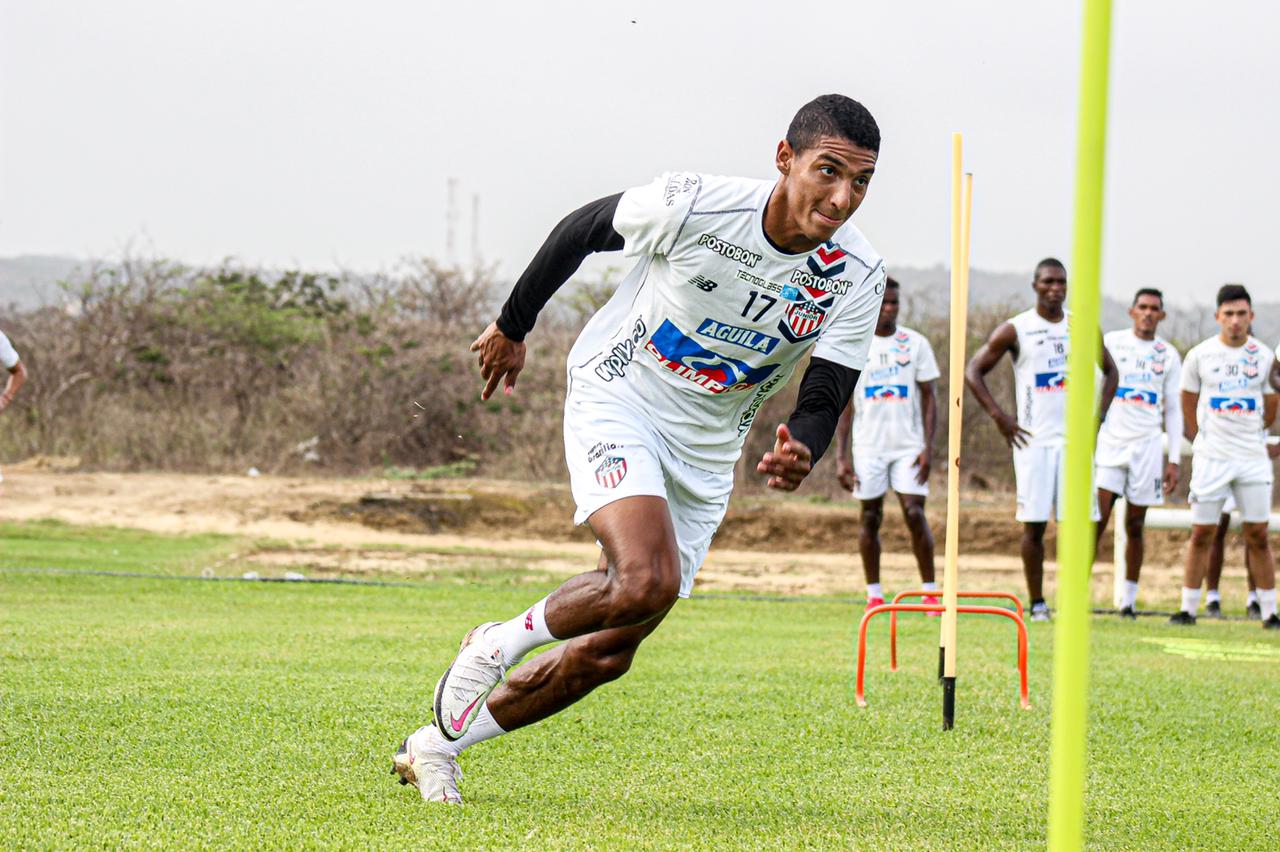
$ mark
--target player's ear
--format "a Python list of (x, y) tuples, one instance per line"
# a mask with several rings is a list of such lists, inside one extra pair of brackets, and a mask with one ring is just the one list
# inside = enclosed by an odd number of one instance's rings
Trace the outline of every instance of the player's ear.
[(776, 158), (776, 166), (779, 172), (784, 175), (789, 175), (795, 157), (795, 153), (789, 142), (785, 138), (778, 143)]

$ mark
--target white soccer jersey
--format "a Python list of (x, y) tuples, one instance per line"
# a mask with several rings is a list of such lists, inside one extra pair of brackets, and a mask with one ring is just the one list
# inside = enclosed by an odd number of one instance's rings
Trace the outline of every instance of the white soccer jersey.
[(806, 254), (786, 254), (765, 238), (762, 216), (774, 185), (772, 181), (672, 173), (622, 194), (612, 225), (625, 239), (625, 253), (639, 259), (606, 305), (591, 318), (575, 343), (568, 360), (570, 392), (598, 395), (630, 405), (668, 441), (678, 458), (713, 472), (732, 468), (748, 431), (763, 402), (786, 383), (799, 359), (812, 347), (813, 355), (861, 371), (876, 323), (885, 282), (883, 261), (853, 224), (845, 223), (829, 242)]
[(894, 334), (886, 336), (873, 335), (868, 354), (866, 367), (854, 392), (853, 444), (855, 454), (872, 453), (885, 456), (921, 452), (925, 443), (918, 383), (936, 380), (940, 374), (934, 353), (927, 339), (914, 330), (900, 326)]
[(1182, 420), (1180, 403), (1181, 359), (1176, 349), (1158, 335), (1151, 341), (1140, 339), (1131, 328), (1109, 332), (1104, 337), (1104, 344), (1117, 366), (1119, 377), (1116, 393), (1100, 432), (1099, 441), (1105, 440), (1121, 444), (1148, 439), (1165, 431), (1169, 437), (1168, 454), (1170, 461), (1178, 464), (1182, 437)]
[(7, 370), (13, 369), (18, 363), (20, 359), (18, 354), (7, 337), (3, 332), (0, 332), (0, 366)]
[(1054, 323), (1044, 319), (1032, 308), (1008, 320), (1017, 332), (1018, 353), (1014, 361), (1015, 396), (1018, 424), (1032, 435), (1027, 446), (1059, 446), (1064, 442), (1067, 362), (1070, 349), (1069, 326), (1066, 313), (1061, 321)]
[(1201, 342), (1189, 352), (1183, 366), (1181, 389), (1199, 394), (1197, 409), (1198, 432), (1193, 445), (1194, 452), (1207, 458), (1236, 459), (1265, 456), (1265, 434), (1263, 428), (1264, 395), (1273, 393), (1268, 381), (1275, 353), (1251, 335), (1241, 347), (1229, 347), (1216, 336)]

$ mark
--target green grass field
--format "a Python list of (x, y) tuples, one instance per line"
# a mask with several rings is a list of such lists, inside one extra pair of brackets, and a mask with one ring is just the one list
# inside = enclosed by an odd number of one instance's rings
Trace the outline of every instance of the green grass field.
[[(400, 738), (427, 720), (431, 688), (463, 632), (480, 620), (514, 614), (544, 589), (506, 579), (389, 587), (180, 581), (235, 549), (233, 538), (178, 538), (42, 524), (0, 527), (0, 840), (5, 848), (140, 845), (266, 847), (590, 847), (615, 846), (940, 848), (1036, 847), (1045, 844), (1052, 629), (1031, 626), (1033, 710), (1017, 709), (1013, 632), (1007, 622), (962, 619), (957, 729), (940, 732), (936, 620), (904, 619), (899, 673), (887, 672), (886, 623), (875, 631), (865, 711), (849, 700), (855, 612), (847, 601), (705, 598), (682, 602), (642, 651), (631, 673), (548, 722), (477, 747), (463, 756), (465, 807), (428, 806), (389, 774), (390, 756)], [(1280, 641), (1249, 622), (1215, 623), (1178, 631), (1152, 618), (1133, 624), (1094, 618), (1087, 841), (1098, 848), (1261, 847), (1271, 845), (1276, 806)], [(157, 574), (156, 578), (98, 576), (32, 568), (99, 569)]]

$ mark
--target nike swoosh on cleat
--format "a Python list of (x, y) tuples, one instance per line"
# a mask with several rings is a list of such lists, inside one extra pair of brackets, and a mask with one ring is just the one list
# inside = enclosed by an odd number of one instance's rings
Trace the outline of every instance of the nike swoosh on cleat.
[(484, 696), (480, 696), (464, 709), (461, 719), (456, 718), (451, 715), (450, 724), (455, 732), (461, 732), (463, 724), (476, 705)]

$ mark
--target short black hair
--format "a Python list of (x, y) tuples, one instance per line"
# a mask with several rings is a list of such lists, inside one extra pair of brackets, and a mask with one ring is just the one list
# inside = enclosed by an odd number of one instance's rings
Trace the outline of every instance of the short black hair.
[(1036, 266), (1033, 275), (1033, 281), (1038, 279), (1041, 270), (1048, 268), (1062, 269), (1065, 273), (1066, 269), (1063, 263), (1057, 259), (1052, 257), (1046, 257), (1039, 262)]
[(885, 289), (899, 289), (900, 287), (899, 282), (891, 276), (886, 276)]
[(787, 131), (786, 140), (796, 154), (806, 149), (814, 146), (822, 136), (842, 137), (857, 146), (878, 153), (880, 148), (880, 133), (877, 123), (865, 106), (847, 96), (836, 94), (829, 94), (818, 97), (801, 107), (792, 120)]
[(1230, 283), (1222, 285), (1217, 294), (1216, 303), (1217, 307), (1221, 307), (1225, 302), (1243, 299), (1252, 307), (1251, 298), (1247, 290), (1242, 284)]
[(1163, 294), (1159, 289), (1147, 287), (1138, 289), (1134, 296), (1133, 301), (1131, 306), (1136, 306), (1139, 298), (1145, 295), (1157, 297), (1160, 301), (1161, 308), (1163, 311)]

